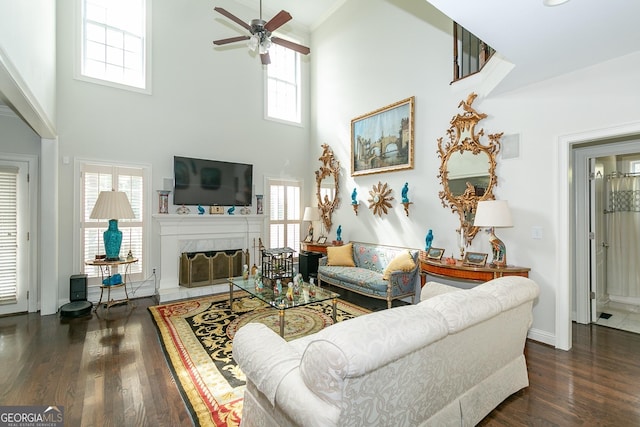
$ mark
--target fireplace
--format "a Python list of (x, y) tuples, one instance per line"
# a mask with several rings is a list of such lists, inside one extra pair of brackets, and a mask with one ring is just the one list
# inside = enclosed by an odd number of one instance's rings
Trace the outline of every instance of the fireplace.
[(242, 275), (243, 265), (250, 265), (249, 250), (244, 251), (240, 249), (235, 250), (192, 252), (183, 252), (180, 259), (179, 284), (189, 288), (223, 283), (227, 283), (228, 278)]
[[(257, 250), (258, 239), (262, 236), (265, 219), (264, 215), (205, 215), (189, 214), (185, 215), (171, 214), (153, 214), (155, 230), (160, 240), (160, 261), (158, 266), (159, 276), (156, 289), (158, 300), (162, 302), (195, 297), (229, 291), (225, 280), (219, 280), (214, 279), (212, 284), (200, 284), (190, 287), (182, 284), (180, 268), (183, 253), (214, 252), (236, 251), (239, 247), (245, 253)], [(200, 271), (195, 282), (201, 282)], [(243, 264), (248, 262), (239, 263), (241, 269)], [(254, 253), (251, 258), (256, 258)]]

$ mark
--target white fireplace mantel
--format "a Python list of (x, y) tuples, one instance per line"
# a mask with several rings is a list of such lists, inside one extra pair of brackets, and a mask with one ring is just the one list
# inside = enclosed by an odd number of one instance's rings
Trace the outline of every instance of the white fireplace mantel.
[(258, 245), (258, 239), (262, 236), (265, 219), (265, 215), (205, 215), (153, 214), (156, 231), (160, 237), (160, 276), (157, 289), (158, 301), (163, 302), (197, 296), (212, 292), (209, 286), (200, 288), (188, 288), (179, 286), (179, 264), (181, 253), (186, 252), (237, 249), (249, 250), (253, 254), (253, 247)]

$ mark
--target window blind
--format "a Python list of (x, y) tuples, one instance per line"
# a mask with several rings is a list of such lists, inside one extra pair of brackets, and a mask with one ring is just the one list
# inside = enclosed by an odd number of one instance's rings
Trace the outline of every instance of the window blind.
[(300, 239), (301, 209), (301, 187), (299, 181), (291, 181), (269, 180), (269, 247), (273, 248), (287, 246), (293, 249), (297, 252), (299, 247)]
[(17, 234), (18, 221), (17, 200), (17, 178), (19, 170), (17, 167), (9, 166), (0, 166), (0, 304), (15, 303), (17, 300), (17, 251), (18, 247)]

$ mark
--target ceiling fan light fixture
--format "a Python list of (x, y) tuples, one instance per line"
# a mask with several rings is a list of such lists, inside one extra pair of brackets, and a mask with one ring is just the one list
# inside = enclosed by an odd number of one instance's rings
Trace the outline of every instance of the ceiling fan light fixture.
[(242, 41), (247, 41), (247, 48), (260, 54), (262, 65), (268, 65), (270, 61), (268, 52), (273, 43), (305, 55), (311, 53), (308, 47), (274, 36), (272, 40), (272, 33), (292, 19), (292, 16), (284, 10), (282, 10), (268, 21), (262, 20), (262, 6), (260, 1), (260, 18), (254, 19), (247, 23), (221, 7), (215, 7), (214, 10), (229, 19), (246, 29), (251, 35), (232, 37), (213, 41), (214, 46), (222, 46), (231, 43)]
[(247, 44), (249, 50), (254, 51), (257, 49), (259, 42), (259, 38), (257, 35), (253, 35), (248, 39)]
[(272, 44), (271, 40), (268, 38), (264, 38), (264, 39), (259, 45), (259, 52), (260, 54), (264, 54), (267, 53)]

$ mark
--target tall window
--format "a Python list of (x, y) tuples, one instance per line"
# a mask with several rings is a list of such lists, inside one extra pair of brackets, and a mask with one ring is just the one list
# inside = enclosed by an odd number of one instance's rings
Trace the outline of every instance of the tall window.
[(269, 180), (269, 248), (291, 247), (297, 254), (300, 242), (301, 212), (301, 187), (299, 181), (291, 181)]
[(79, 62), (79, 74), (75, 77), (100, 83), (149, 91), (147, 71), (150, 63), (148, 57), (150, 53), (148, 16), (150, 16), (150, 1), (148, 5), (146, 0), (79, 0), (81, 4), (81, 21)]
[(273, 44), (269, 50), (269, 54), (271, 59), (271, 63), (267, 68), (267, 104), (266, 113), (268, 118), (286, 121), (301, 124), (301, 87), (300, 54), (290, 49), (285, 48), (279, 45)]
[[(82, 260), (94, 258), (96, 254), (104, 254), (104, 243), (102, 235), (108, 226), (108, 219), (91, 219), (90, 215), (100, 192), (113, 190), (126, 192), (128, 198), (136, 217), (132, 219), (118, 219), (118, 227), (123, 235), (120, 256), (124, 259), (130, 250), (139, 261), (130, 266), (131, 280), (142, 280), (146, 265), (146, 243), (148, 226), (145, 222), (145, 189), (148, 185), (148, 174), (144, 167), (124, 167), (100, 164), (82, 163), (81, 168), (81, 240)], [(85, 272), (91, 279), (100, 277), (99, 268), (95, 267), (85, 266)]]

